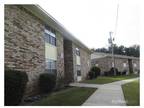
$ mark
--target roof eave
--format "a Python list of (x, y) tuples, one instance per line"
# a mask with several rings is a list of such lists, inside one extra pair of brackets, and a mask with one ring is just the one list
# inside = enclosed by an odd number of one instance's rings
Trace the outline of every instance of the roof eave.
[(32, 13), (48, 25), (49, 25), (53, 28), (55, 29), (63, 35), (63, 37), (70, 40), (77, 45), (82, 48), (86, 50), (90, 53), (91, 53), (90, 49), (86, 46), (80, 41), (73, 36), (69, 31), (64, 28), (62, 24), (61, 24), (49, 14), (43, 9), (38, 5), (22, 5), (23, 7)]

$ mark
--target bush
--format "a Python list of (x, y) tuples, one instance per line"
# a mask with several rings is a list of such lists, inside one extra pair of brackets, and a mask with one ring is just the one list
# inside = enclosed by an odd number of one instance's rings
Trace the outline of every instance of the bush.
[(100, 75), (101, 70), (99, 70), (101, 69), (95, 66), (91, 68), (91, 71), (90, 69), (88, 76), (89, 74), (89, 79), (91, 79), (95, 78)]
[(99, 69), (101, 68), (95, 66), (91, 68), (91, 71), (94, 72), (94, 78), (95, 78), (100, 75), (101, 70)]
[(47, 73), (42, 73), (44, 74), (41, 74), (39, 78), (39, 82), (40, 92), (43, 93), (47, 93), (52, 91), (56, 84), (56, 75)]
[(93, 71), (89, 71), (88, 75), (89, 79), (93, 79), (94, 77), (94, 72)]
[(104, 76), (109, 76), (109, 72), (105, 71), (104, 74)]
[(128, 70), (123, 70), (122, 75), (126, 75), (127, 71)]
[(5, 70), (5, 105), (10, 106), (14, 105), (18, 105), (21, 101), (25, 90), (26, 84), (28, 80), (28, 77), (26, 73), (24, 72), (13, 70)]
[[(109, 75), (114, 75), (114, 68), (112, 67), (109, 72)], [(119, 73), (117, 68), (115, 68), (116, 75), (120, 74)]]

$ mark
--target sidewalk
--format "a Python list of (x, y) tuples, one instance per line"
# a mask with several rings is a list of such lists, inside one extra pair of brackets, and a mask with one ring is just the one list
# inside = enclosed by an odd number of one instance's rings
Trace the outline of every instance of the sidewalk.
[(95, 91), (83, 104), (83, 106), (126, 106), (126, 104), (123, 93), (121, 86), (122, 85), (126, 83), (128, 83), (138, 79), (139, 78), (135, 78), (126, 80), (118, 81), (111, 83), (99, 85), (98, 84), (94, 84), (74, 83), (70, 84), (71, 86), (88, 87), (97, 88), (99, 89)]

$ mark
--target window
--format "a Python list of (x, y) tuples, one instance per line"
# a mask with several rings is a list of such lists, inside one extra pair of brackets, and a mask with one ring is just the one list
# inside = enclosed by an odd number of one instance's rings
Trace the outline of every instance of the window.
[(80, 51), (77, 47), (76, 50), (76, 55), (80, 56)]
[(50, 73), (51, 73), (55, 74), (56, 72), (56, 61), (55, 60), (47, 59), (46, 60), (46, 70)]
[(77, 76), (81, 76), (81, 66), (80, 65), (76, 65), (77, 75)]
[(54, 31), (53, 31), (50, 29), (51, 30), (45, 29), (45, 37), (44, 35), (45, 42), (46, 42), (52, 45), (56, 46), (56, 37)]
[(81, 76), (81, 71), (79, 70), (77, 70), (77, 76)]

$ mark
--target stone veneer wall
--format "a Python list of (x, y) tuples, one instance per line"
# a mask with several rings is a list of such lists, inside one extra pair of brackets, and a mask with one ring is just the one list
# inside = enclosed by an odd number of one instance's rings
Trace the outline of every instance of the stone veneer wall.
[(57, 42), (56, 40), (57, 48), (57, 83), (56, 88), (57, 88), (61, 87), (59, 88), (63, 87), (64, 83), (63, 85), (64, 81), (63, 83), (64, 79), (64, 70), (65, 72), (64, 67), (64, 43), (62, 35), (60, 33), (56, 32), (56, 38)]
[[(92, 66), (95, 66), (93, 65), (98, 64), (98, 68), (99, 66), (102, 72), (102, 76), (103, 74), (103, 72), (108, 72), (110, 69), (112, 65), (111, 66), (112, 61), (112, 58), (110, 57), (103, 57), (105, 58), (100, 58), (91, 60)], [(128, 59), (122, 58), (115, 58), (115, 65), (119, 72), (120, 70), (121, 72), (125, 70), (127, 70), (129, 73), (129, 68)], [(134, 70), (138, 71), (139, 69), (139, 60), (133, 59), (132, 58), (132, 62), (137, 64), (137, 65), (135, 68), (133, 65), (133, 70)], [(124, 69), (123, 63), (126, 63), (126, 67)]]
[(26, 94), (33, 94), (35, 90), (32, 89), (37, 88), (37, 81), (39, 74), (44, 72), (45, 66), (45, 48), (43, 36), (44, 34), (44, 27), (43, 22), (36, 17), (32, 14), (20, 6), (12, 5), (6, 5), (5, 8), (5, 66), (13, 69), (27, 72), (29, 80), (27, 86)]
[[(79, 48), (80, 50), (80, 54), (81, 70), (82, 80), (84, 80), (86, 78), (87, 74), (90, 69), (91, 65), (90, 57), (90, 53), (89, 53), (83, 49), (79, 47), (71, 41), (65, 39), (64, 42), (64, 54), (65, 70), (65, 79), (67, 83), (67, 84), (71, 82), (75, 82), (77, 81), (77, 77), (76, 62), (76, 48)], [(89, 61), (89, 65), (88, 67), (88, 63)]]
[(91, 65), (90, 56), (90, 52), (88, 52), (82, 48), (78, 47), (77, 45), (73, 43), (73, 58), (74, 62), (73, 60), (74, 65), (73, 63), (74, 73), (74, 81), (77, 81), (77, 77), (76, 62), (76, 48), (79, 48), (80, 52), (80, 56), (81, 68), (81, 72), (82, 80), (86, 79), (87, 75), (88, 71), (89, 72)]
[[(77, 76), (76, 63), (76, 48), (80, 48), (78, 46), (73, 43), (72, 44), (72, 51), (73, 63), (73, 72), (74, 82), (77, 82)], [(81, 61), (80, 62), (81, 64)]]
[(74, 62), (73, 56), (73, 52), (72, 47), (73, 49), (72, 42), (70, 41), (65, 39), (64, 42), (64, 56), (65, 70), (65, 81), (67, 84), (74, 81), (74, 72), (73, 74), (74, 71), (73, 61)]
[(91, 55), (90, 52), (88, 52), (82, 49), (80, 49), (80, 53), (81, 65), (82, 79), (83, 80), (87, 78), (87, 75), (91, 67), (91, 63), (90, 56)]
[[(129, 72), (129, 68), (128, 59), (120, 58), (115, 58), (115, 67), (119, 70), (117, 71), (123, 72), (121, 71), (127, 70), (127, 72)], [(123, 63), (126, 63), (126, 67), (123, 66)]]
[(91, 61), (91, 65), (94, 66), (97, 64), (98, 64), (98, 66), (101, 70), (101, 75), (105, 74), (102, 72), (106, 72), (110, 70), (111, 66), (111, 58), (103, 57), (105, 58), (92, 59)]
[[(45, 50), (44, 33), (45, 25), (42, 21), (26, 10), (21, 6), (11, 5), (6, 5), (5, 8), (5, 66), (12, 69), (23, 71), (27, 72), (29, 80), (27, 86), (26, 95), (30, 95), (34, 94), (38, 92), (38, 79), (40, 74), (45, 72)], [(63, 44), (63, 37), (57, 32), (56, 31), (57, 45), (57, 82), (63, 77), (64, 77), (64, 63)], [(57, 86), (61, 85), (57, 83)]]
[[(138, 72), (139, 74), (140, 70), (140, 63), (139, 59), (134, 59), (132, 60), (133, 64), (133, 69), (134, 73), (136, 72), (137, 73)], [(136, 64), (136, 66), (135, 68), (134, 64)]]

